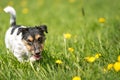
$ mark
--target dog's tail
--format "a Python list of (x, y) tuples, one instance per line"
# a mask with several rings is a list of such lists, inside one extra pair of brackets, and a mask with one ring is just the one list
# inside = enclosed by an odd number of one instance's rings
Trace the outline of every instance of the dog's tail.
[(5, 12), (10, 14), (10, 25), (12, 26), (16, 25), (16, 12), (14, 8), (10, 6), (8, 6), (4, 8), (4, 10)]

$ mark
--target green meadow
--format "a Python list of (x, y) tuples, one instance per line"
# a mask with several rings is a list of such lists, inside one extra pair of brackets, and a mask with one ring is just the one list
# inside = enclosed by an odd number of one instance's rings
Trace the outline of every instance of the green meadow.
[[(120, 0), (0, 0), (0, 80), (120, 80), (120, 24)], [(19, 24), (27, 26), (33, 26), (37, 25), (46, 24), (48, 27), (48, 34), (46, 34), (46, 41), (44, 46), (44, 50), (42, 54), (42, 58), (41, 60), (34, 63), (26, 62), (21, 63), (16, 59), (12, 53), (7, 53), (4, 41), (5, 33), (7, 29), (8, 29), (10, 25), (9, 23), (10, 15), (6, 13), (3, 11), (4, 7), (8, 6), (8, 5), (12, 6), (15, 8), (17, 15), (17, 24)]]

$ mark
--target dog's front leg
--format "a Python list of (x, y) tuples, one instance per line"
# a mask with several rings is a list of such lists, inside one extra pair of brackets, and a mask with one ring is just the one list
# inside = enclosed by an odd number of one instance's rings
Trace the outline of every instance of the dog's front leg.
[(14, 50), (14, 55), (18, 60), (19, 62), (23, 62), (24, 58), (23, 57), (23, 53), (18, 50)]
[[(23, 62), (23, 58), (22, 55), (14, 55), (18, 60), (19, 62)], [(15, 52), (14, 54), (16, 54)]]

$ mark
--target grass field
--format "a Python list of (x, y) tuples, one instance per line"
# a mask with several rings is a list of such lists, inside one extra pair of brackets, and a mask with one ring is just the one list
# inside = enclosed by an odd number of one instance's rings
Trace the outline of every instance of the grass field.
[[(120, 54), (120, 0), (113, 0), (115, 1), (109, 0), (0, 0), (0, 56), (0, 80), (81, 80), (120, 80), (120, 57), (118, 57)], [(9, 21), (10, 15), (3, 12), (3, 8), (7, 6), (7, 5), (11, 5), (12, 6), (16, 9), (17, 15), (17, 24), (23, 24), (28, 26), (32, 26), (36, 25), (45, 24), (48, 26), (48, 34), (46, 34), (46, 41), (44, 50), (42, 54), (43, 58), (43, 59), (33, 64), (31, 64), (28, 62), (21, 63), (17, 61), (17, 59), (12, 55), (14, 54), (7, 54), (4, 42), (5, 32), (9, 27)], [(79, 78), (77, 79), (73, 78), (75, 77)]]

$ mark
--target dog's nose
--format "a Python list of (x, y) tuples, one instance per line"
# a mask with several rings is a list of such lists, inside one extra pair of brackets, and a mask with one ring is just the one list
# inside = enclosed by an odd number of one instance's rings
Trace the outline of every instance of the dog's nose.
[(35, 53), (37, 55), (41, 54), (40, 53), (40, 50), (36, 50)]

